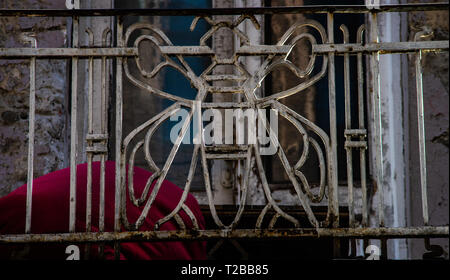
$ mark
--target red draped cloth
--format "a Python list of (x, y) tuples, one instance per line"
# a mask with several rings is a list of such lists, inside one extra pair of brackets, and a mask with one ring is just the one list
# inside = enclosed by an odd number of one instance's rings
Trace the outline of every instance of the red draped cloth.
[[(31, 233), (68, 233), (69, 227), (70, 168), (56, 171), (35, 179), (33, 185)], [(162, 259), (166, 260), (173, 259), (181, 260), (206, 259), (206, 243), (199, 241), (162, 241), (160, 242), (131, 242), (121, 243), (120, 259), (142, 259), (153, 260)], [(26, 184), (0, 199), (0, 234), (23, 234), (25, 230), (26, 194), (27, 188)], [(143, 231), (149, 231), (154, 230), (154, 225), (157, 221), (170, 213), (177, 206), (182, 194), (182, 189), (166, 180), (162, 185), (154, 202), (143, 224), (138, 230)], [(86, 204), (87, 164), (79, 164), (77, 168), (76, 215), (76, 232), (86, 232)], [(115, 192), (115, 162), (107, 160), (105, 175), (105, 232), (113, 231), (114, 227)], [(33, 244), (24, 257), (34, 259), (64, 259), (68, 256), (65, 252), (65, 248), (70, 244)], [(100, 162), (93, 162), (92, 167), (92, 231), (97, 233), (99, 217)], [(140, 197), (148, 179), (152, 173), (140, 168), (134, 167), (134, 181), (135, 197)], [(205, 229), (205, 222), (196, 199), (190, 193), (185, 202), (186, 206), (193, 212), (201, 229)], [(129, 200), (128, 191), (126, 191), (127, 199), (127, 215), (130, 222), (137, 221), (145, 205), (138, 207), (134, 206)], [(11, 253), (20, 254), (22, 246), (0, 245), (0, 258), (7, 259), (11, 257)], [(172, 219), (161, 226), (159, 230), (177, 230), (180, 226)], [(192, 221), (184, 211), (180, 210), (179, 214), (188, 229), (193, 227)], [(114, 259), (113, 245), (107, 243), (105, 247), (105, 259)], [(91, 244), (91, 258), (96, 258), (98, 250), (98, 244)], [(84, 251), (83, 244), (79, 244), (81, 258), (83, 259)], [(153, 188), (153, 183), (149, 193)]]

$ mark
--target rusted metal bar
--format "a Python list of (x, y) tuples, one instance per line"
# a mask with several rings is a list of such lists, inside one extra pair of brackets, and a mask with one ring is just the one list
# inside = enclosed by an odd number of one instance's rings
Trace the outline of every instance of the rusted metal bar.
[(367, 148), (367, 145), (366, 141), (346, 141), (344, 145), (345, 148)]
[(237, 152), (246, 153), (250, 147), (249, 145), (231, 145), (217, 144), (219, 145), (209, 146), (205, 146), (205, 151), (209, 153), (218, 153), (216, 154), (222, 153), (226, 153)]
[[(25, 233), (30, 233), (31, 231), (32, 200), (33, 182), (34, 158), (34, 150), (35, 128), (35, 117), (36, 95), (36, 58), (32, 57), (30, 61), (30, 85), (29, 108), (29, 118), (28, 141), (28, 146), (27, 183), (26, 206)], [(35, 37), (31, 34), (24, 34), (24, 39), (29, 42), (30, 42), (33, 48), (37, 48), (37, 42)]]
[(121, 47), (113, 48), (99, 47), (79, 48), (73, 47), (71, 48), (0, 48), (0, 58), (6, 57), (12, 59), (10, 58), (14, 58), (35, 57), (40, 59), (53, 58), (62, 58), (81, 57), (85, 58), (92, 57), (101, 57), (106, 56), (110, 57), (137, 56), (138, 52), (137, 48), (133, 48)]
[[(101, 157), (100, 178), (100, 190), (99, 211), (99, 227), (98, 225), (99, 232), (104, 232), (105, 226), (105, 171), (106, 167), (105, 163), (106, 159), (106, 155), (102, 153)], [(104, 244), (100, 244), (99, 247), (99, 253), (101, 257), (103, 256), (104, 252)]]
[(247, 102), (236, 103), (226, 102), (205, 102), (203, 103), (202, 104), (202, 108), (209, 109), (213, 108), (214, 109), (239, 109), (252, 108), (253, 105), (251, 103)]
[(159, 46), (160, 49), (162, 53), (169, 55), (186, 55), (190, 56), (205, 55), (213, 55), (215, 54), (213, 50), (210, 47), (206, 46)]
[(212, 159), (219, 160), (217, 159), (226, 160), (233, 160), (244, 159), (246, 158), (246, 154), (242, 153), (232, 154), (221, 154), (207, 153), (206, 155), (206, 159)]
[[(353, 146), (347, 144), (351, 143), (351, 135), (345, 133), (345, 142), (347, 170), (348, 203), (349, 219), (349, 223), (350, 227), (354, 227), (355, 223), (354, 205), (353, 188), (353, 165), (352, 150)], [(345, 129), (348, 133), (351, 128), (351, 112), (350, 73), (350, 57), (348, 53), (344, 53), (344, 80), (345, 102)], [(349, 43), (349, 30), (345, 25), (341, 25), (339, 29), (343, 32), (344, 44)]]
[[(340, 44), (316, 44), (312, 45), (312, 53), (317, 54), (324, 54), (332, 52), (338, 55), (348, 53), (353, 54), (378, 52), (381, 54), (404, 53), (422, 51), (431, 51), (436, 52), (449, 50), (449, 41), (423, 41), (421, 42), (392, 42), (370, 43), (365, 45), (348, 43)], [(87, 48), (0, 48), (0, 57), (14, 58), (35, 57), (39, 59), (52, 58), (85, 57), (101, 57), (105, 56), (112, 57), (123, 56), (138, 56), (138, 49), (134, 47), (113, 48), (97, 47), (89, 47)], [(265, 55), (269, 54), (278, 55), (287, 55), (292, 47), (291, 45), (277, 46), (251, 45), (249, 46), (243, 46), (236, 51), (236, 55)], [(209, 47), (201, 46), (160, 46), (161, 52), (168, 55), (180, 55), (195, 56), (216, 55)]]
[[(357, 68), (358, 90), (358, 119), (359, 129), (351, 131), (354, 133), (358, 133), (360, 136), (360, 141), (364, 141), (367, 143), (366, 136), (367, 138), (367, 129), (365, 129), (364, 102), (364, 93), (363, 60), (363, 54), (358, 52), (357, 57)], [(368, 225), (367, 186), (366, 177), (366, 149), (360, 148), (360, 175), (362, 198), (362, 226), (365, 227)], [(356, 42), (361, 45), (363, 41), (363, 37), (365, 30), (365, 25), (362, 25), (358, 28)]]
[(244, 89), (240, 87), (236, 86), (221, 87), (215, 86), (210, 86), (207, 88), (209, 92), (214, 93), (220, 94), (225, 93), (237, 94), (241, 94), (244, 93)]
[[(427, 175), (426, 152), (425, 123), (423, 97), (422, 64), (422, 49), (416, 55), (415, 63), (416, 77), (417, 106), (418, 137), (419, 142), (420, 172), (421, 200), (422, 198), (422, 211), (424, 223), (427, 226), (429, 222), (428, 208), (427, 183)], [(415, 40), (418, 40), (421, 36), (425, 37), (431, 34), (427, 34), (425, 30), (415, 35)]]
[(344, 131), (344, 135), (355, 136), (366, 135), (367, 131), (363, 126), (362, 128), (358, 129), (345, 129)]
[(244, 81), (248, 78), (242, 76), (236, 75), (229, 75), (223, 74), (225, 75), (205, 75), (204, 78), (207, 81), (222, 81), (227, 80)]
[(86, 151), (87, 153), (98, 154), (103, 154), (108, 152), (108, 150), (106, 146), (98, 144), (94, 144), (94, 146), (90, 146), (86, 147)]
[[(108, 139), (107, 128), (108, 127), (107, 122), (107, 103), (106, 82), (107, 70), (106, 72), (107, 63), (106, 56), (101, 57), (101, 134), (90, 134), (91, 138), (101, 139), (106, 144)], [(101, 154), (100, 181), (100, 187), (99, 210), (99, 227), (98, 225), (99, 232), (104, 232), (105, 226), (105, 170), (106, 166), (105, 164), (107, 157), (107, 152)], [(103, 31), (102, 37), (102, 45), (104, 48), (107, 44), (107, 37), (109, 33), (111, 36), (111, 30), (108, 28)], [(102, 242), (99, 246), (99, 254), (101, 258), (103, 258), (104, 252), (104, 245)]]
[(284, 45), (280, 46), (276, 45), (246, 45), (239, 47), (236, 51), (236, 55), (243, 55), (241, 56), (248, 55), (287, 55), (291, 50), (293, 46), (289, 45)]
[[(93, 152), (86, 150), (87, 156), (87, 173), (86, 196), (86, 232), (90, 232), (92, 224), (92, 172)], [(93, 90), (94, 68), (94, 58), (89, 56), (88, 61), (88, 120), (88, 135), (94, 133), (93, 126)], [(92, 46), (94, 45), (94, 35), (91, 29), (87, 28), (86, 32), (89, 38), (89, 45)], [(90, 255), (90, 246), (85, 246), (85, 258), (88, 259)], [(88, 147), (93, 145), (93, 140), (86, 139)]]
[[(329, 172), (329, 181), (328, 185), (329, 189), (329, 204), (332, 216), (332, 227), (339, 227), (339, 217), (338, 184), (338, 175), (337, 145), (336, 113), (336, 96), (335, 73), (335, 55), (332, 53), (328, 53), (328, 76), (329, 98), (329, 108), (330, 130), (330, 164), (328, 168)], [(327, 13), (327, 22), (328, 42), (333, 45), (334, 42), (334, 15), (331, 13)]]
[[(383, 155), (383, 139), (382, 135), (381, 112), (380, 82), (379, 65), (379, 52), (372, 54), (370, 59), (371, 61), (372, 89), (372, 107), (374, 131), (373, 132), (373, 137), (375, 144), (375, 159), (374, 176), (377, 183), (379, 204), (378, 205), (378, 218), (380, 227), (384, 227), (384, 195), (383, 180), (384, 176)], [(374, 12), (370, 16), (371, 21), (370, 24), (370, 41), (377, 44), (379, 40), (378, 33), (378, 14)]]
[(86, 140), (106, 140), (108, 138), (108, 134), (106, 132), (104, 133), (99, 134), (95, 133), (90, 133), (86, 135)]
[(318, 54), (323, 54), (327, 53), (332, 52), (336, 54), (344, 54), (348, 53), (352, 54), (363, 53), (375, 53), (386, 54), (401, 53), (416, 52), (420, 50), (425, 51), (423, 52), (430, 51), (436, 52), (443, 51), (449, 51), (449, 41), (423, 41), (421, 42), (380, 42), (374, 43), (374, 42), (363, 45), (358, 43), (354, 44), (350, 43), (338, 44), (316, 44), (312, 46), (312, 52)]
[[(329, 186), (329, 209), (330, 216), (327, 217), (333, 228), (339, 227), (338, 188), (338, 178), (337, 142), (336, 113), (336, 95), (335, 72), (335, 53), (328, 53), (328, 83), (329, 115), (330, 124), (329, 126), (330, 134), (330, 164), (328, 169), (329, 175), (328, 188)], [(327, 21), (328, 43), (333, 44), (334, 42), (334, 14), (330, 12), (327, 15)], [(340, 257), (340, 240), (335, 238), (333, 241), (333, 255), (335, 258)]]
[[(44, 17), (48, 16), (55, 17), (86, 16), (173, 16), (186, 16), (190, 15), (195, 16), (228, 15), (236, 15), (247, 14), (251, 15), (258, 14), (279, 14), (302, 13), (369, 13), (374, 10), (364, 5), (308, 5), (304, 6), (284, 7), (252, 7), (240, 8), (188, 9), (81, 9), (73, 10), (59, 9), (37, 10), (30, 9), (26, 10), (13, 9), (9, 10), (0, 9), (0, 16), (27, 16)], [(448, 9), (450, 3), (446, 2), (440, 3), (418, 3), (402, 4), (380, 5), (376, 12), (401, 12), (441, 10)]]
[(221, 239), (225, 238), (234, 239), (279, 239), (316, 238), (350, 238), (348, 237), (359, 238), (421, 238), (427, 237), (434, 238), (449, 238), (449, 226), (435, 227), (429, 227), (379, 228), (328, 228), (280, 229), (267, 230), (255, 229), (211, 230), (146, 231), (116, 232), (67, 233), (0, 235), (0, 244), (37, 243), (58, 243), (75, 242), (79, 243), (90, 242), (129, 242), (162, 241), (202, 240)]
[[(117, 57), (116, 60), (116, 101), (115, 116), (116, 120), (115, 129), (115, 196), (114, 232), (119, 232), (121, 228), (121, 207), (125, 207), (122, 204), (121, 189), (122, 171), (125, 168), (121, 159), (122, 139), (122, 124), (123, 106), (122, 85), (123, 79), (122, 75), (123, 59), (122, 57)], [(116, 37), (117, 47), (124, 47), (123, 34), (123, 19), (118, 16), (116, 27)], [(119, 260), (120, 254), (120, 243), (114, 243), (115, 258)]]
[[(287, 55), (293, 46), (262, 45), (245, 45), (238, 48), (235, 53), (238, 55), (266, 55), (270, 54), (275, 55)], [(162, 53), (170, 55), (184, 55), (188, 56), (205, 55), (215, 55), (214, 50), (207, 46), (159, 46)], [(131, 49), (130, 47), (126, 50)]]
[[(75, 232), (76, 214), (76, 185), (77, 177), (76, 179), (77, 161), (77, 108), (78, 86), (78, 58), (73, 56), (72, 61), (72, 66), (71, 105), (71, 129), (70, 152), (70, 189), (69, 232)], [(73, 48), (78, 48), (79, 44), (79, 18), (75, 16), (72, 19), (72, 44)], [(79, 5), (79, 0), (74, 2)]]

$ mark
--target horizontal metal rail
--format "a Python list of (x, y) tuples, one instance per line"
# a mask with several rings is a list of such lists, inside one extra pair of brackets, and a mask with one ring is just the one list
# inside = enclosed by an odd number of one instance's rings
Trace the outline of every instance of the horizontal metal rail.
[(0, 57), (16, 58), (27, 57), (53, 58), (62, 57), (99, 57), (108, 56), (112, 57), (133, 56), (137, 56), (138, 52), (137, 48), (113, 48), (108, 48), (0, 48)]
[(237, 239), (281, 239), (298, 238), (302, 237), (307, 238), (328, 238), (332, 237), (345, 238), (408, 238), (421, 238), (425, 237), (434, 238), (449, 238), (449, 226), (442, 227), (418, 227), (396, 228), (328, 228), (306, 229), (277, 229), (271, 230), (249, 229), (221, 230), (202, 230), (156, 231), (114, 232), (65, 233), (43, 234), (32, 234), (0, 235), (0, 244), (35, 243), (53, 243), (76, 242), (84, 243), (101, 242), (112, 242), (117, 241), (121, 242), (164, 241), (197, 240), (206, 240), (226, 238)]
[(264, 7), (242, 8), (186, 9), (77, 9), (73, 10), (61, 9), (46, 9), (37, 10), (29, 9), (25, 10), (17, 9), (8, 10), (0, 9), (0, 16), (25, 16), (44, 17), (49, 16), (58, 17), (81, 16), (124, 16), (128, 15), (133, 16), (202, 16), (218, 15), (265, 14), (311, 13), (359, 13), (382, 12), (403, 12), (424, 11), (448, 9), (450, 3), (446, 2), (440, 3), (423, 3), (403, 4), (381, 5), (376, 9), (368, 7), (364, 5), (318, 5), (285, 7)]
[[(430, 51), (449, 51), (449, 41), (424, 41), (420, 42), (398, 42), (370, 43), (365, 45), (357, 44), (314, 44), (311, 51), (316, 54), (337, 53), (363, 53), (380, 52), (380, 54), (414, 52), (421, 51), (425, 52)], [(138, 48), (129, 47), (119, 48), (113, 48), (108, 48), (0, 48), (0, 57), (16, 58), (35, 57), (39, 58), (78, 57), (101, 57), (105, 56), (110, 57), (139, 56)], [(161, 52), (168, 55), (187, 55), (191, 56), (202, 55), (214, 55), (214, 53), (209, 47), (203, 46), (160, 46)], [(287, 54), (292, 47), (291, 45), (281, 46), (272, 46), (256, 45), (238, 48), (237, 55), (261, 55), (269, 53), (272, 54)]]
[(357, 44), (314, 44), (312, 47), (312, 52), (316, 54), (333, 53), (366, 53), (379, 52), (380, 54), (397, 53), (413, 52), (422, 51), (449, 51), (449, 41), (422, 41), (420, 42), (392, 42), (374, 43), (370, 43), (365, 45)]

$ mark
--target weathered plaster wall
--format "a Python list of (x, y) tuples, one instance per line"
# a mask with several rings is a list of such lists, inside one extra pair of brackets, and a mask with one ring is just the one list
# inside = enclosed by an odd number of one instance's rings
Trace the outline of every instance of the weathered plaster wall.
[[(26, 182), (27, 174), (28, 129), (29, 107), (29, 60), (12, 60), (0, 59), (0, 196), (5, 195)], [(65, 147), (66, 130), (67, 63), (62, 60), (38, 60), (36, 68), (36, 105), (35, 158), (34, 177), (65, 167), (66, 152)], [(23, 18), (9, 17), (0, 19), (0, 47), (24, 47), (30, 44), (21, 41), (20, 34), (24, 32), (32, 32), (36, 33), (38, 47), (63, 47), (67, 44), (66, 40), (67, 28), (66, 20), (61, 18)], [(0, 0), (0, 9), (48, 9), (65, 8), (65, 0), (46, 1), (40, 0), (26, 0), (22, 1), (6, 0)]]

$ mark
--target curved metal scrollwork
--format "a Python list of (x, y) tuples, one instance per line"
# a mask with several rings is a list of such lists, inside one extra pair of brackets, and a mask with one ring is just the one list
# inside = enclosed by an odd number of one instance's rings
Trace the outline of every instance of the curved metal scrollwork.
[[(270, 132), (270, 127), (265, 127), (271, 138), (277, 146), (277, 153), (311, 224), (315, 227), (320, 225), (309, 204), (323, 201), (329, 175), (327, 168), (330, 158), (328, 135), (316, 125), (293, 110), (282, 104), (278, 100), (300, 92), (313, 85), (325, 75), (328, 62), (327, 56), (323, 56), (321, 70), (313, 75), (317, 55), (312, 53), (307, 65), (303, 70), (288, 59), (293, 48), (305, 39), (312, 45), (317, 44), (316, 36), (305, 32), (293, 35), (308, 28), (318, 32), (321, 43), (327, 42), (326, 31), (317, 21), (309, 20), (296, 24), (287, 30), (275, 46), (252, 45), (248, 37), (238, 27), (244, 20), (249, 19), (257, 30), (261, 27), (258, 22), (252, 15), (243, 15), (232, 22), (214, 20), (209, 17), (202, 18), (212, 27), (201, 37), (198, 47), (182, 47), (174, 46), (166, 35), (159, 29), (149, 24), (139, 23), (129, 27), (125, 35), (125, 46), (133, 45), (137, 50), (145, 40), (160, 52), (163, 60), (150, 71), (144, 69), (140, 56), (124, 59), (124, 67), (127, 78), (135, 85), (151, 93), (175, 102), (174, 104), (138, 127), (124, 138), (122, 152), (122, 165), (124, 169), (128, 163), (128, 182), (125, 182), (125, 170), (121, 170), (122, 174), (122, 190), (128, 189), (129, 198), (136, 207), (144, 206), (141, 216), (133, 223), (127, 220), (126, 207), (122, 207), (122, 222), (128, 230), (138, 230), (148, 213), (166, 176), (189, 125), (194, 118), (195, 104), (200, 104), (200, 110), (207, 94), (214, 92), (226, 93), (235, 91), (243, 94), (250, 108), (259, 109), (269, 108), (278, 110), (280, 115), (288, 121), (297, 129), (303, 140), (303, 150), (297, 162), (292, 166), (289, 162), (276, 136)], [(245, 153), (241, 154), (240, 159), (245, 160), (244, 176), (239, 207), (233, 221), (229, 225), (225, 225), (218, 215), (213, 200), (213, 196), (207, 160), (211, 158), (202, 136), (202, 144), (195, 144), (188, 176), (183, 193), (176, 207), (165, 217), (156, 222), (155, 230), (173, 218), (182, 230), (185, 226), (178, 213), (183, 210), (192, 220), (195, 229), (199, 227), (194, 215), (184, 203), (189, 192), (199, 156), (201, 159), (206, 191), (212, 216), (216, 224), (222, 229), (232, 229), (236, 227), (243, 213), (246, 203), (252, 158), (256, 157), (256, 165), (267, 202), (256, 221), (256, 228), (261, 228), (265, 216), (271, 208), (276, 212), (269, 222), (268, 228), (273, 228), (280, 217), (284, 218), (296, 227), (300, 226), (298, 219), (284, 212), (274, 200), (265, 175), (260, 152), (260, 143), (250, 144)], [(163, 122), (176, 113), (182, 107), (188, 108), (188, 116), (184, 121), (182, 128), (163, 167), (158, 167), (152, 158), (150, 151), (150, 145), (153, 134)], [(197, 91), (195, 99), (191, 100), (157, 89), (142, 79), (133, 75), (128, 64), (133, 59), (142, 78), (153, 79), (164, 67), (171, 67), (185, 76)], [(304, 81), (291, 88), (260, 99), (255, 93), (266, 76), (278, 66), (284, 66)], [(206, 41), (222, 27), (230, 30), (240, 39), (240, 47), (232, 58), (226, 59), (220, 58), (207, 46)], [(144, 154), (148, 168), (154, 173), (148, 180), (140, 197), (135, 196), (133, 180), (133, 167), (136, 154), (141, 150)], [(319, 162), (320, 184), (318, 194), (313, 193), (307, 178), (302, 169), (313, 150), (316, 154)], [(210, 55), (212, 63), (201, 75), (196, 76), (183, 57), (183, 55)], [(241, 55), (256, 55), (265, 56), (265, 60), (257, 72), (252, 76), (238, 60)], [(219, 65), (234, 65), (241, 75), (213, 75), (213, 69)], [(232, 88), (219, 88), (211, 86), (209, 82), (220, 80), (239, 81), (239, 86)], [(138, 35), (134, 42), (130, 42), (132, 35), (143, 30), (150, 34)], [(195, 29), (197, 23), (202, 17), (196, 17), (191, 24), (191, 31)], [(265, 118), (258, 109), (257, 118)], [(145, 133), (144, 139), (136, 139), (141, 133)], [(129, 147), (134, 139), (138, 141), (133, 147)], [(310, 135), (311, 132), (316, 134), (318, 140)], [(253, 54), (251, 49), (258, 49)]]

